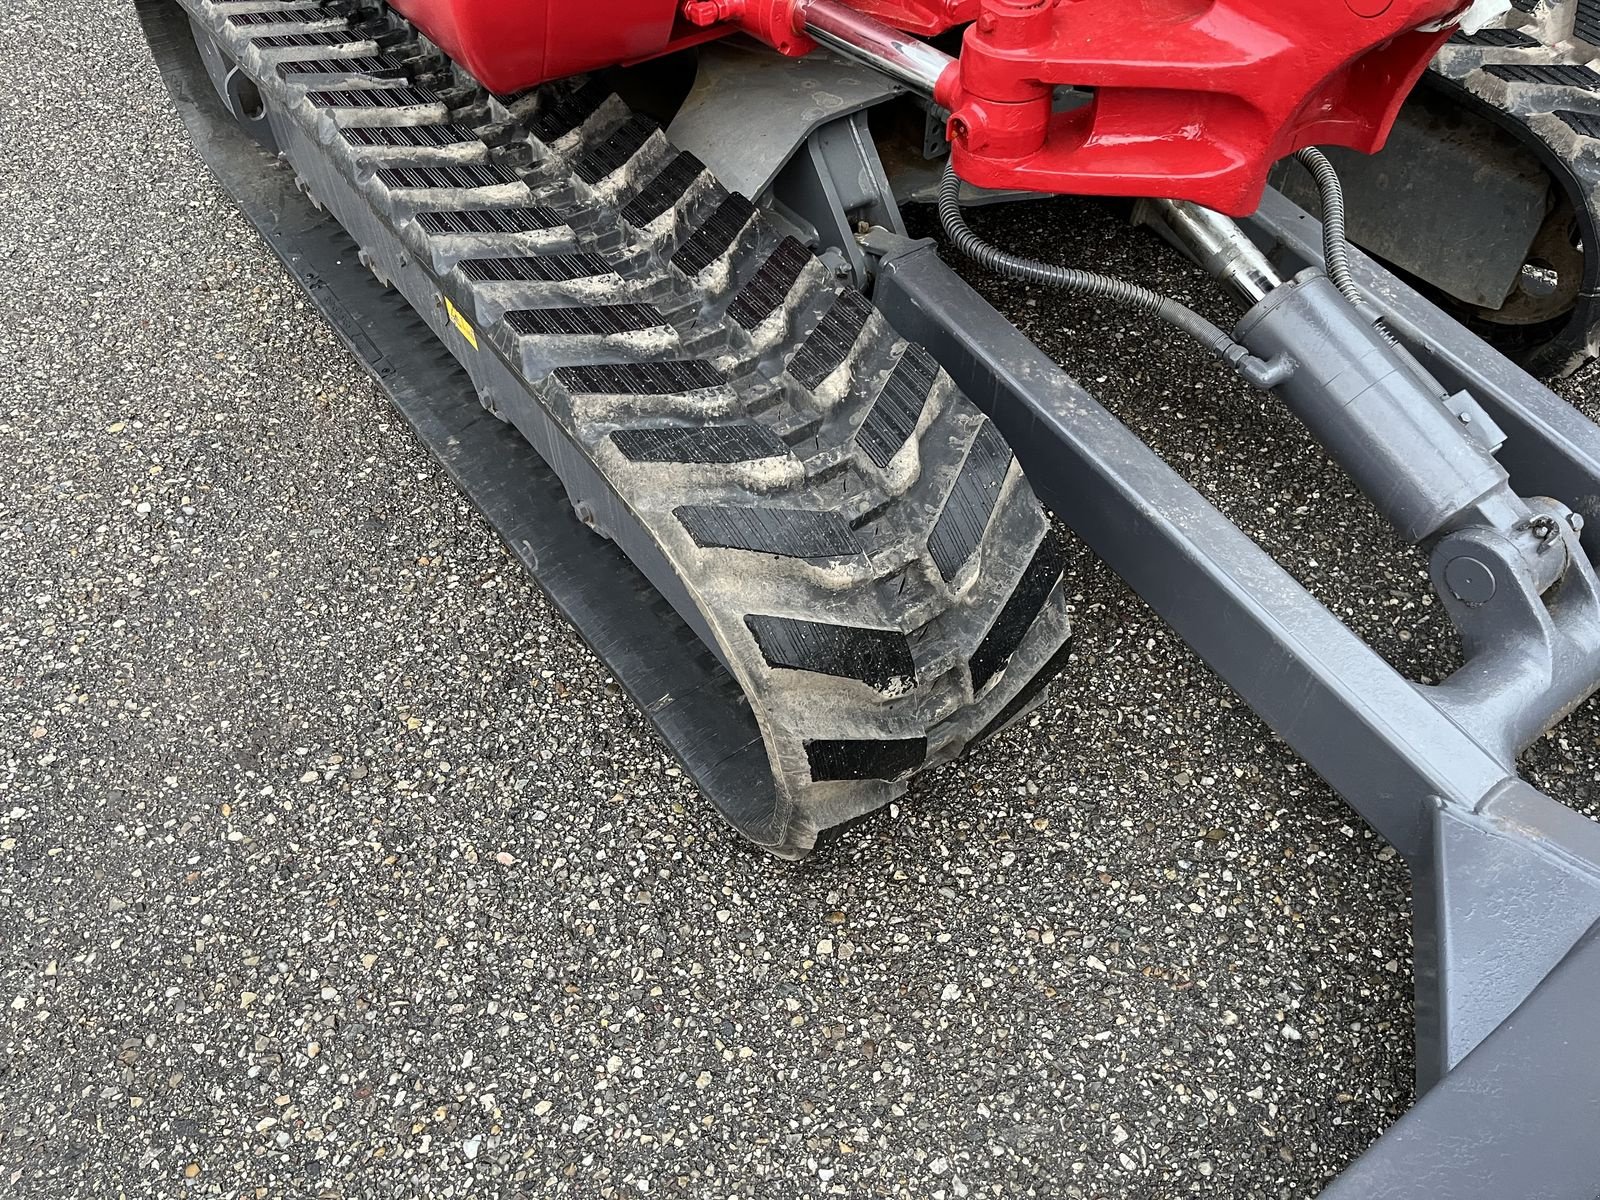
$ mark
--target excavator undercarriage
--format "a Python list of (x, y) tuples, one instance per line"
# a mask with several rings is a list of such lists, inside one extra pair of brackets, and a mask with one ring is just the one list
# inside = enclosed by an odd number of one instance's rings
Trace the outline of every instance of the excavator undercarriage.
[[(1312, 18), (1249, 0), (1146, 4), (1161, 38), (1082, 36), (1108, 1), (713, 0), (619, 4), (647, 34), (627, 53), (544, 44), (488, 59), (514, 6), (417, 0), (135, 0), (157, 62), (205, 160), (412, 427), (640, 706), (723, 818), (766, 850), (798, 858), (825, 832), (901, 797), (912, 779), (1028, 713), (1056, 675), (1070, 703), (1069, 618), (1058, 521), (1105, 559), (1410, 864), (1414, 886), (1419, 1104), (1323, 1194), (1335, 1197), (1591, 1197), (1600, 1178), (1600, 1040), (1591, 1031), (1600, 972), (1600, 828), (1519, 778), (1517, 756), (1600, 687), (1600, 430), (1489, 343), (1546, 372), (1577, 370), (1595, 350), (1593, 189), (1600, 111), (1589, 5), (1355, 1)], [(934, 199), (953, 250), (1003, 274), (1155, 313), (1297, 416), (1402, 537), (1422, 547), (1465, 665), (1428, 685), (1404, 679), (959, 277), (900, 217), (907, 198)], [(967, 204), (1064, 191), (1135, 198), (1131, 214), (1209, 272), (1240, 311), (1228, 330), (1140, 284), (990, 246), (962, 218)], [(1482, 250), (1447, 262), (1419, 240), (1430, 187), (1487, 232)], [(1173, 134), (1179, 82), (1193, 120)], [(1166, 48), (1166, 77), (1140, 45)]]

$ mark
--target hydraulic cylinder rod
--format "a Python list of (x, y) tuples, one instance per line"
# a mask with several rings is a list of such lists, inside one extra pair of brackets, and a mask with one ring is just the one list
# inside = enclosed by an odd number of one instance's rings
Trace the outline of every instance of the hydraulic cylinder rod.
[(956, 60), (924, 42), (835, 0), (801, 0), (797, 8), (808, 34), (846, 56), (886, 74), (922, 94), (932, 97), (941, 77), (955, 64)]
[(1232, 220), (1214, 211), (1186, 201), (1155, 200), (1141, 202), (1135, 218), (1154, 224), (1209, 273), (1227, 287), (1248, 307), (1256, 305), (1285, 281), (1268, 259)]

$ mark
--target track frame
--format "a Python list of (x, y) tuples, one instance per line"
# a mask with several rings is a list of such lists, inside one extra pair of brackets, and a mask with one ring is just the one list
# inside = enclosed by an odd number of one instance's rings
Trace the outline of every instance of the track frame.
[[(1412, 874), (1419, 1103), (1323, 1196), (1495, 1200), (1509, 1196), (1593, 1200), (1600, 1177), (1600, 1036), (1594, 1031), (1594, 980), (1600, 976), (1600, 827), (1520, 779), (1498, 739), (1470, 732), (1425, 689), (1405, 679), (938, 258), (930, 244), (881, 239), (875, 302), (905, 335), (922, 341), (1012, 441), (1044, 500), (1286, 741), (1406, 859)], [(1357, 274), (1393, 326), (1445, 378), (1470, 387), (1509, 434), (1506, 458), (1514, 476), (1585, 511), (1600, 498), (1600, 429), (1364, 256)], [(1246, 227), (1258, 242), (1291, 271), (1316, 262), (1320, 223), (1275, 193)]]
[[(1600, 980), (1600, 828), (1523, 782), (1498, 754), (1389, 666), (923, 244), (891, 236), (875, 240), (876, 302), (903, 335), (921, 340), (1017, 446), (1044, 499), (1408, 860), (1414, 877), (1420, 1102), (1323, 1194), (1335, 1198), (1595, 1197), (1600, 1169), (1600, 1038), (1593, 1025)], [(313, 208), (217, 100), (180, 9), (164, 0), (136, 0), (168, 86), (201, 154), (318, 308), (448, 471), (676, 748), (739, 731), (738, 687), (619, 551), (600, 546), (573, 513), (558, 479), (521, 439), (483, 410), (469, 378), (395, 295), (374, 280), (337, 221)], [(1397, 330), (1442, 378), (1467, 382), (1510, 437), (1503, 458), (1512, 473), (1584, 512), (1600, 504), (1600, 430), (1371, 262), (1358, 258), (1359, 277)], [(1319, 231), (1311, 217), (1274, 195), (1248, 229), (1287, 268), (1312, 262)], [(726, 728), (698, 723), (722, 711)], [(1600, 521), (1585, 535), (1592, 555)], [(672, 703), (692, 693), (698, 708)], [(656, 620), (638, 621), (643, 602)], [(673, 726), (694, 712), (694, 728)]]

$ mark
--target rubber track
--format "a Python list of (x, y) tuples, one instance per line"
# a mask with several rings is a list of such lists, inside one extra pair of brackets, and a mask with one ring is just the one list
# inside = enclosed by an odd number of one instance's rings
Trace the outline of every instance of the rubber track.
[[(1600, 201), (1600, 9), (1600, 0), (1518, 0), (1499, 28), (1485, 29), (1474, 35), (1457, 34), (1436, 58), (1432, 68), (1436, 81), (1456, 91), (1532, 149), (1573, 200), (1586, 253), (1585, 276), (1575, 308), (1565, 320), (1529, 330), (1527, 345), (1508, 344), (1533, 372), (1568, 376), (1600, 355)], [(1503, 338), (1515, 336), (1508, 329), (1495, 331)]]
[[(950, 759), (1027, 708), (1063, 657), (1068, 630), (1062, 560), (1047, 518), (998, 432), (922, 348), (906, 344), (860, 293), (841, 283), (770, 215), (722, 189), (699, 162), (597, 85), (573, 82), (506, 99), (489, 96), (393, 18), (352, 3), (316, 7), (265, 0), (181, 0), (185, 8), (263, 89), (288, 162), (361, 244), (378, 277), (395, 282), (472, 374), (488, 406), (538, 441), (553, 426), (603, 474), (606, 492), (573, 496), (580, 513), (622, 545), (740, 681), (756, 717), (775, 774), (777, 810), (754, 817), (712, 796), (743, 832), (782, 856), (805, 854), (820, 831), (894, 800), (917, 771)], [(381, 49), (382, 73), (363, 72)], [(317, 65), (305, 84), (295, 66)]]

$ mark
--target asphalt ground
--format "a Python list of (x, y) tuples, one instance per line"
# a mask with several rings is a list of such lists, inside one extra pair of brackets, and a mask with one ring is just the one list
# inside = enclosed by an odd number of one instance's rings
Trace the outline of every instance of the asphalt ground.
[[(0, 1191), (13, 1196), (1299, 1196), (1313, 1194), (1410, 1103), (1411, 988), (1405, 868), (1106, 568), (1072, 543), (1077, 652), (1054, 698), (1023, 724), (794, 866), (765, 859), (722, 827), (630, 705), (318, 320), (191, 151), (125, 6), (20, 0), (0, 34), (8, 75), (0, 90), (0, 246), (8, 303), (0, 329), (0, 1042)], [(1397, 666), (1437, 678), (1454, 654), (1417, 554), (1397, 543), (1294, 424), (1159, 325), (977, 277), (999, 304)], [(1139, 277), (1202, 305), (1210, 286), (1108, 207), (1068, 201), (979, 217), (994, 240)], [(1534, 782), (1593, 807), (1600, 727), (1590, 706), (1529, 755)]]

